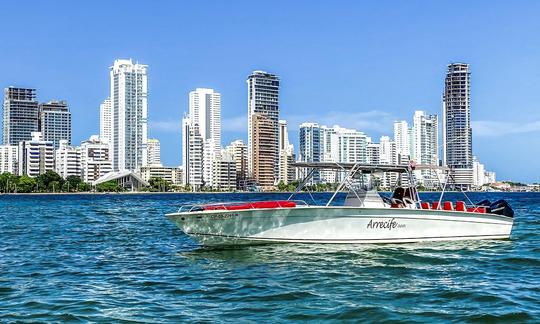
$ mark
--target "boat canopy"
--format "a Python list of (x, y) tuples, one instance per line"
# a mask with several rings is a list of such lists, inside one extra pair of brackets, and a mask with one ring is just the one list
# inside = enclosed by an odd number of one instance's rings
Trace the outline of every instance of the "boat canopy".
[(353, 169), (357, 172), (367, 173), (384, 172), (406, 173), (412, 170), (432, 170), (437, 169), (446, 171), (450, 168), (441, 166), (420, 164), (412, 165), (383, 164), (372, 164), (350, 163), (324, 162), (295, 162), (290, 165), (294, 167), (318, 169), (339, 170), (346, 170), (348, 171)]

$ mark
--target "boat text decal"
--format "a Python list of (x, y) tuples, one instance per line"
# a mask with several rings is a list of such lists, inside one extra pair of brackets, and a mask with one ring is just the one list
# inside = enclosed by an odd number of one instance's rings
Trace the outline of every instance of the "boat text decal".
[(392, 219), (384, 221), (376, 221), (370, 220), (367, 225), (367, 229), (386, 229), (390, 230), (398, 228), (403, 228), (407, 225), (396, 222), (395, 218), (392, 218)]
[(217, 214), (209, 215), (209, 218), (215, 220), (220, 219), (228, 219), (232, 218), (239, 215), (237, 214), (239, 213), (224, 213), (222, 214)]

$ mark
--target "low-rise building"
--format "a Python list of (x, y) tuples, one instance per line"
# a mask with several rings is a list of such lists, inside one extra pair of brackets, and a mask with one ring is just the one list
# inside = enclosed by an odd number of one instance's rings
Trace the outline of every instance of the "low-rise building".
[(82, 142), (80, 148), (81, 177), (84, 182), (91, 183), (108, 173), (112, 171), (112, 163), (109, 142), (105, 139), (101, 139), (98, 135), (93, 135), (87, 140)]
[(59, 147), (55, 153), (55, 170), (61, 177), (65, 179), (69, 176), (81, 176), (81, 163), (80, 159), (81, 155), (79, 148), (74, 147), (70, 146), (68, 140), (59, 140)]
[(182, 168), (178, 167), (166, 167), (159, 165), (149, 165), (140, 168), (139, 172), (142, 178), (143, 179), (148, 182), (151, 178), (161, 178), (166, 181), (174, 185), (182, 185)]
[(7, 172), (13, 174), (18, 174), (18, 159), (19, 161), (18, 152), (18, 146), (12, 145), (0, 145), (0, 174)]
[(19, 144), (19, 162), (18, 175), (26, 175), (31, 177), (35, 177), (50, 170), (54, 170), (54, 146), (52, 141), (45, 141), (42, 136), (41, 132), (32, 132), (32, 139), (28, 141), (21, 141)]
[(232, 191), (236, 189), (237, 181), (236, 161), (234, 160), (232, 156), (225, 151), (223, 151), (220, 156), (214, 159), (213, 163), (212, 184), (212, 189), (221, 190)]

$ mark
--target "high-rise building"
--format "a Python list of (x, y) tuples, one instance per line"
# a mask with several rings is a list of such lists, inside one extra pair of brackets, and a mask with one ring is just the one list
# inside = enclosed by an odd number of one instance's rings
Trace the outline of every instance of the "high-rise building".
[(81, 177), (84, 182), (92, 183), (108, 173), (112, 172), (112, 161), (111, 157), (110, 146), (107, 139), (101, 139), (98, 135), (93, 135), (87, 140), (82, 142), (79, 148), (81, 165)]
[(65, 179), (70, 176), (74, 176), (81, 177), (81, 153), (79, 148), (74, 147), (70, 146), (67, 140), (63, 139), (59, 141), (59, 148), (55, 152), (55, 170), (61, 177)]
[(128, 170), (133, 171), (147, 164), (147, 97), (148, 93), (147, 82), (147, 65), (133, 63), (132, 60), (118, 59), (114, 63), (110, 70), (110, 81), (111, 120), (111, 139), (113, 171), (120, 171)]
[[(336, 129), (334, 128), (339, 128), (339, 126), (329, 127), (323, 125), (321, 128), (321, 162), (334, 162), (338, 161), (338, 152), (337, 148), (338, 142), (338, 138), (336, 135)], [(321, 181), (327, 183), (335, 183), (337, 180), (336, 176), (337, 172), (334, 170), (320, 170)]]
[(235, 140), (228, 145), (225, 149), (235, 162), (235, 166), (237, 175), (237, 189), (242, 190), (247, 189), (248, 183), (248, 177), (247, 162), (248, 158), (247, 151), (247, 145), (241, 140)]
[(0, 145), (0, 174), (7, 172), (13, 174), (18, 174), (18, 146), (12, 145)]
[(372, 142), (372, 141), (371, 137), (367, 137), (367, 163), (376, 165), (380, 164), (380, 145), (381, 144)]
[(411, 144), (411, 130), (408, 125), (407, 121), (401, 120), (403, 121), (394, 121), (394, 141), (396, 144), (396, 151), (399, 157), (403, 160), (408, 160), (413, 154), (413, 148)]
[(444, 151), (443, 156), (444, 164), (450, 168), (452, 177), (450, 185), (458, 188), (469, 189), (473, 184), (472, 131), (470, 117), (470, 73), (468, 64), (460, 63), (453, 63), (448, 65), (445, 81), (445, 87), (443, 97), (443, 145)]
[(192, 123), (198, 125), (200, 135), (205, 143), (211, 140), (213, 141), (209, 147), (217, 154), (219, 154), (221, 147), (221, 95), (213, 89), (205, 88), (197, 88), (197, 89), (189, 93), (189, 115)]
[(248, 92), (248, 171), (260, 185), (261, 187), (271, 189), (276, 183), (278, 178), (279, 170), (278, 119), (279, 121), (279, 94), (280, 80), (276, 75), (261, 71), (255, 71), (247, 78)]
[(213, 160), (213, 169), (211, 185), (213, 189), (218, 190), (226, 190), (231, 191), (236, 189), (237, 185), (237, 179), (236, 162), (231, 154), (224, 150)]
[(39, 104), (39, 129), (45, 141), (52, 141), (55, 149), (59, 148), (61, 140), (67, 140), (67, 145), (71, 145), (71, 113), (66, 102), (67, 101), (55, 101)]
[(333, 142), (337, 144), (337, 162), (348, 163), (367, 163), (367, 136), (362, 132), (352, 129), (343, 128), (335, 125), (333, 128), (335, 132), (332, 136), (336, 138)]
[(193, 124), (190, 116), (185, 116), (182, 121), (182, 160), (184, 173), (183, 174), (183, 183), (191, 186), (192, 191), (199, 191), (204, 184), (203, 175), (203, 156), (204, 142), (202, 137), (199, 132), (198, 124)]
[(277, 147), (277, 121), (265, 114), (253, 114), (251, 117), (252, 129), (253, 133), (252, 140), (253, 148), (252, 152), (253, 172), (253, 177), (261, 188), (263, 190), (271, 190), (275, 187), (276, 175), (276, 170), (279, 159)]
[(147, 142), (147, 147), (148, 159), (147, 164), (150, 165), (161, 165), (160, 150), (160, 141), (157, 139), (148, 139)]
[[(315, 123), (302, 123), (299, 128), (299, 161), (304, 162), (322, 162), (322, 153), (323, 147), (322, 143), (323, 137), (323, 130), (319, 124)], [(316, 169), (313, 174), (311, 181), (313, 183), (317, 183), (321, 182), (321, 170)], [(303, 170), (304, 174), (307, 170)]]
[[(220, 155), (221, 147), (221, 95), (213, 89), (205, 88), (198, 88), (189, 93), (189, 115), (184, 120), (186, 129), (183, 141), (183, 153), (186, 157), (184, 178), (189, 181), (190, 177), (194, 176), (193, 180), (197, 183), (193, 188), (198, 188), (203, 185), (212, 188), (214, 160)], [(199, 147), (193, 148), (188, 147), (190, 138), (195, 145), (199, 145), (199, 140), (202, 141), (202, 151), (199, 152)], [(203, 161), (194, 161), (192, 157), (199, 155), (200, 152)], [(189, 169), (190, 161), (193, 168), (200, 164), (202, 170)], [(201, 173), (202, 178), (198, 179), (199, 173)], [(189, 155), (191, 150), (194, 155)], [(185, 183), (193, 184), (190, 181)]]
[[(397, 147), (395, 142), (390, 140), (390, 137), (386, 136), (381, 136), (379, 143), (379, 164), (388, 164), (393, 165), (398, 163)], [(385, 172), (382, 176), (380, 185), (385, 188), (391, 188), (397, 185), (399, 175), (395, 173), (391, 172)]]
[(111, 102), (110, 98), (106, 98), (100, 105), (100, 138), (110, 143), (112, 139), (112, 111)]
[[(412, 135), (413, 139), (413, 154), (412, 159), (421, 164), (432, 165), (437, 166), (439, 161), (438, 128), (438, 120), (437, 115), (428, 115), (423, 111), (415, 111), (413, 119)], [(433, 188), (439, 185), (439, 177), (437, 173), (439, 171), (432, 169), (426, 169), (428, 170), (415, 171), (415, 174), (417, 181), (426, 187)], [(397, 162), (402, 164), (407, 162), (405, 159)]]
[(31, 177), (35, 177), (50, 170), (54, 170), (54, 152), (53, 141), (44, 141), (41, 132), (32, 132), (31, 136), (32, 136), (31, 140), (23, 141), (19, 142), (19, 164), (18, 171), (19, 175), (26, 175)]
[(38, 102), (36, 99), (36, 89), (9, 87), (4, 89), (3, 112), (3, 145), (17, 145), (22, 141), (27, 141), (32, 139), (32, 132), (39, 132), (39, 115)]
[(294, 147), (289, 143), (287, 121), (283, 120), (279, 120), (278, 124), (279, 126), (279, 132), (278, 136), (279, 140), (279, 160), (278, 183), (283, 181), (284, 185), (294, 181), (294, 167), (290, 164), (294, 162)]
[(486, 180), (486, 172), (484, 164), (480, 163), (477, 158), (477, 157), (473, 156), (473, 185), (478, 188), (483, 186), (484, 184), (488, 183)]
[(203, 171), (203, 181), (205, 186), (210, 188), (213, 187), (214, 160), (219, 158), (220, 153), (214, 150), (215, 145), (213, 139), (209, 139), (205, 141), (203, 139), (203, 165), (202, 163)]

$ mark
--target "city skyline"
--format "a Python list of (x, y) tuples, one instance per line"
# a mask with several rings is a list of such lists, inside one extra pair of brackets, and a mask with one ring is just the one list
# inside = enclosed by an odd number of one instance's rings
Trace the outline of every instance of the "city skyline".
[[(342, 14), (344, 19), (332, 27), (323, 20), (316, 40), (303, 29), (290, 31), (298, 4), (292, 6), (272, 35), (261, 35), (260, 43), (248, 41), (246, 46), (274, 42), (278, 48), (262, 52), (244, 54), (245, 46), (237, 47), (240, 40), (231, 36), (233, 32), (243, 36), (250, 31), (239, 31), (245, 24), (218, 31), (219, 44), (224, 45), (223, 59), (217, 62), (213, 51), (197, 51), (197, 58), (183, 50), (190, 29), (181, 30), (192, 20), (214, 14), (202, 12), (197, 5), (186, 5), (193, 10), (193, 19), (178, 10), (183, 5), (163, 4), (150, 11), (170, 9), (170, 15), (187, 18), (181, 23), (167, 23), (165, 31), (154, 19), (148, 22), (140, 45), (128, 42), (134, 38), (128, 34), (122, 39), (111, 38), (126, 28), (114, 23), (118, 31), (104, 37), (107, 46), (89, 56), (77, 48), (79, 41), (61, 32), (54, 44), (66, 43), (72, 49), (65, 54), (58, 50), (55, 57), (38, 58), (28, 51), (33, 45), (22, 44), (7, 35), (6, 44), (16, 45), (24, 51), (2, 51), (3, 62), (14, 62), (12, 52), (17, 52), (23, 63), (7, 64), (0, 80), (2, 87), (17, 86), (37, 89), (40, 103), (56, 97), (68, 101), (73, 117), (72, 143), (79, 143), (90, 135), (99, 133), (99, 105), (107, 96), (107, 81), (106, 69), (114, 59), (131, 57), (149, 66), (149, 136), (161, 140), (163, 164), (180, 165), (179, 154), (182, 112), (188, 110), (187, 93), (197, 87), (213, 88), (222, 94), (223, 145), (237, 138), (248, 140), (244, 128), (238, 133), (238, 125), (246, 125), (245, 106), (245, 76), (255, 70), (266, 70), (281, 77), (280, 118), (288, 121), (291, 144), (298, 145), (297, 133), (300, 122), (314, 120), (329, 126), (334, 124), (359, 130), (375, 138), (392, 133), (393, 121), (407, 119), (417, 109), (441, 115), (442, 82), (447, 63), (463, 61), (471, 65), (471, 114), (474, 154), (491, 170), (497, 171), (498, 178), (532, 182), (539, 180), (524, 170), (538, 166), (537, 153), (527, 148), (538, 147), (539, 114), (534, 90), (540, 83), (536, 70), (540, 70), (536, 57), (540, 47), (536, 40), (530, 41), (527, 30), (534, 30), (538, 23), (532, 16), (536, 4), (521, 3), (510, 10), (500, 3), (492, 5), (485, 16), (472, 21), (460, 17), (447, 29), (453, 18), (446, 11), (450, 4), (434, 4), (420, 8), (417, 3), (390, 9), (396, 22), (383, 27), (388, 20), (382, 12), (380, 6), (351, 4), (350, 13), (322, 5), (312, 6), (301, 19), (309, 28), (317, 18)], [(172, 61), (156, 51), (147, 49), (152, 42), (148, 34), (162, 29), (167, 33), (174, 32), (178, 40), (166, 45), (167, 56), (176, 58)], [(67, 5), (68, 19), (82, 18), (73, 27), (73, 33), (87, 27), (88, 19), (77, 14), (79, 6)], [(59, 24), (52, 22), (36, 33), (37, 39), (58, 30)], [(54, 9), (35, 4), (29, 14), (50, 14)], [(398, 26), (412, 14), (419, 19), (400, 33)], [(435, 31), (425, 31), (420, 28), (433, 19), (441, 21)], [(461, 42), (446, 45), (445, 36), (460, 32)], [(499, 17), (511, 18), (504, 30), (492, 24)], [(337, 40), (365, 38), (365, 45), (357, 46)], [(269, 8), (266, 20), (277, 17), (280, 3)], [(84, 38), (84, 49), (98, 45), (96, 38)], [(95, 9), (88, 12), (88, 18), (107, 17), (109, 13), (98, 13)], [(72, 72), (64, 68), (82, 60), (86, 61)], [(479, 14), (480, 6), (470, 5), (468, 15)], [(404, 41), (398, 41), (398, 36), (409, 31)], [(225, 11), (231, 14), (236, 6), (226, 6)], [(475, 45), (479, 39), (486, 39), (484, 46)], [(372, 17), (363, 14), (361, 8), (373, 13)], [(500, 155), (500, 147), (511, 150)], [(429, 12), (433, 14), (432, 19), (421, 15)], [(3, 23), (7, 26), (12, 18), (8, 16)], [(39, 40), (39, 46), (50, 46)], [(527, 51), (520, 50), (527, 43)], [(420, 50), (429, 45), (429, 51)]]

